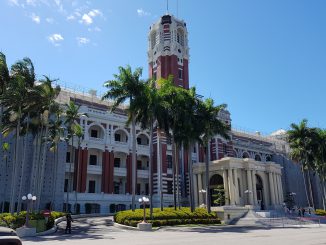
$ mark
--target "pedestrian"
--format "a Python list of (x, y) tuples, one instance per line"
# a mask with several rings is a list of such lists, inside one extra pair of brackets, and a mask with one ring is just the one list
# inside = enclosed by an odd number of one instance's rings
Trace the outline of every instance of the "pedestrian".
[(305, 208), (302, 207), (301, 211), (302, 215), (303, 218), (305, 214)]
[(302, 208), (298, 207), (298, 216), (301, 217), (301, 209)]
[(70, 235), (71, 233), (71, 222), (73, 222), (73, 221), (72, 217), (70, 213), (69, 212), (66, 216), (66, 227), (65, 232), (67, 235), (68, 231)]

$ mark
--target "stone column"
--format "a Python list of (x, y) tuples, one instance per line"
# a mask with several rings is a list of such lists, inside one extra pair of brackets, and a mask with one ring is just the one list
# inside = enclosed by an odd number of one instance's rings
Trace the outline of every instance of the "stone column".
[(228, 181), (229, 185), (230, 201), (230, 205), (235, 205), (235, 200), (234, 196), (235, 198), (234, 191), (235, 187), (234, 185), (233, 178), (232, 169), (228, 169)]
[(199, 192), (199, 191), (203, 189), (202, 184), (202, 175), (200, 172), (197, 177), (198, 177), (198, 192), (199, 198), (198, 197), (199, 203), (199, 205), (203, 204), (203, 198), (204, 194), (200, 193)]
[(248, 195), (249, 205), (253, 205), (253, 192), (252, 183), (251, 170), (246, 170), (247, 174), (247, 187), (248, 193), (245, 194)]
[(199, 206), (198, 197), (199, 191), (198, 189), (197, 176), (196, 174), (193, 174), (192, 179), (193, 177), (193, 187), (194, 203), (195, 207)]
[(239, 188), (240, 188), (238, 185), (238, 180), (237, 169), (233, 169), (234, 175), (234, 181), (235, 189), (234, 187), (235, 197), (235, 203), (238, 205), (240, 205)]
[(279, 189), (277, 177), (275, 173), (272, 174), (273, 178), (274, 185), (275, 195), (275, 201), (276, 205), (279, 205), (280, 204), (279, 195)]
[(230, 203), (229, 189), (228, 182), (227, 170), (223, 170), (223, 180), (225, 195), (225, 205), (229, 205)]
[(269, 181), (270, 197), (271, 205), (275, 205), (275, 196), (273, 179), (272, 174), (271, 172), (268, 173)]
[(258, 204), (257, 197), (256, 182), (256, 171), (254, 170), (252, 170), (252, 174), (253, 190), (253, 201), (254, 205), (257, 205)]
[(277, 179), (278, 186), (279, 188), (278, 187), (279, 193), (279, 199), (281, 205), (284, 201), (283, 192), (282, 186), (281, 175), (278, 174), (276, 175)]

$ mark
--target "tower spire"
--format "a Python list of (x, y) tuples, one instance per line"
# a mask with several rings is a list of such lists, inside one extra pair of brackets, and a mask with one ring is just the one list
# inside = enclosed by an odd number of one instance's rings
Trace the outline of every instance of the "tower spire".
[(169, 12), (169, 0), (166, 0), (167, 15)]

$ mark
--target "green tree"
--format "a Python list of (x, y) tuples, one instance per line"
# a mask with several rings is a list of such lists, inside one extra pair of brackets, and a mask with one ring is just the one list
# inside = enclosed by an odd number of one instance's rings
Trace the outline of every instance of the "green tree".
[[(301, 168), (303, 176), (304, 184), (307, 200), (309, 206), (314, 207), (314, 204), (312, 192), (310, 180), (310, 175), (308, 170), (313, 170), (314, 168), (315, 157), (314, 152), (314, 142), (316, 129), (310, 128), (308, 126), (308, 121), (304, 118), (298, 125), (294, 123), (291, 124), (291, 129), (287, 131), (287, 137), (291, 150), (290, 155), (293, 160), (297, 161), (301, 164)], [(306, 183), (308, 179), (308, 184)]]
[(217, 204), (219, 206), (223, 206), (225, 203), (225, 193), (224, 186), (222, 185), (218, 185), (217, 188), (214, 189), (214, 194), (213, 192), (212, 196), (214, 199), (214, 204)]
[(143, 99), (145, 86), (144, 82), (140, 80), (142, 73), (142, 69), (137, 67), (134, 73), (129, 65), (125, 67), (119, 67), (119, 74), (114, 74), (114, 79), (108, 81), (103, 84), (108, 90), (102, 97), (103, 100), (113, 100), (113, 104), (110, 111), (116, 110), (118, 106), (119, 106), (125, 102), (129, 102), (129, 109), (127, 109), (128, 118), (128, 122), (131, 122), (132, 140), (132, 210), (135, 211), (136, 177), (136, 120), (135, 113), (133, 109), (135, 104), (138, 104), (138, 101)]

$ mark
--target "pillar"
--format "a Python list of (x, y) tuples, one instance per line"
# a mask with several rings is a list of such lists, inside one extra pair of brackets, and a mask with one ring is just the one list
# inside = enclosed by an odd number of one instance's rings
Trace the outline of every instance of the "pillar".
[(235, 189), (234, 187), (235, 199), (235, 204), (239, 205), (240, 203), (239, 188), (240, 188), (238, 184), (238, 178), (237, 169), (234, 169), (232, 170), (234, 174), (234, 181)]
[(278, 175), (279, 183), (280, 189), (279, 187), (280, 191), (280, 195), (281, 205), (284, 201), (283, 189), (282, 184), (282, 176), (280, 175)]
[(254, 205), (258, 205), (257, 197), (256, 182), (256, 171), (254, 170), (252, 170), (252, 174), (253, 190), (253, 201)]
[(114, 192), (114, 152), (112, 151), (111, 153), (110, 151), (108, 155), (109, 159), (109, 177), (108, 175), (109, 181), (109, 188), (108, 190), (110, 194)]
[(131, 156), (130, 153), (127, 157), (126, 162), (127, 174), (126, 181), (127, 179), (126, 189), (126, 193), (132, 194), (132, 169)]
[(198, 196), (199, 192), (198, 188), (197, 175), (195, 174), (192, 175), (194, 176), (190, 176), (193, 178), (193, 187), (194, 203), (195, 207), (199, 206)]
[(269, 179), (270, 195), (271, 205), (275, 205), (275, 198), (274, 189), (274, 185), (273, 181), (272, 172), (269, 172), (268, 175)]
[(274, 185), (275, 195), (275, 202), (278, 206), (280, 204), (279, 195), (279, 188), (276, 174), (274, 173), (272, 174), (273, 178)]
[(109, 170), (109, 154), (107, 150), (102, 153), (102, 176), (101, 191), (105, 193), (109, 193)]
[(197, 177), (198, 177), (198, 186), (199, 200), (199, 205), (203, 204), (204, 202), (203, 203), (203, 198), (204, 194), (200, 193), (199, 192), (199, 191), (203, 189), (202, 184), (203, 184), (202, 179), (202, 175), (200, 172)]
[(223, 180), (225, 195), (225, 205), (229, 205), (230, 203), (229, 188), (228, 183), (227, 170), (223, 170)]
[(235, 188), (233, 180), (232, 169), (228, 169), (228, 181), (229, 185), (230, 201), (230, 205), (235, 205), (235, 199), (234, 190)]
[(252, 183), (251, 170), (246, 170), (247, 174), (247, 181), (248, 185), (247, 186), (248, 191), (247, 196), (248, 194), (249, 205), (253, 205), (253, 192)]

